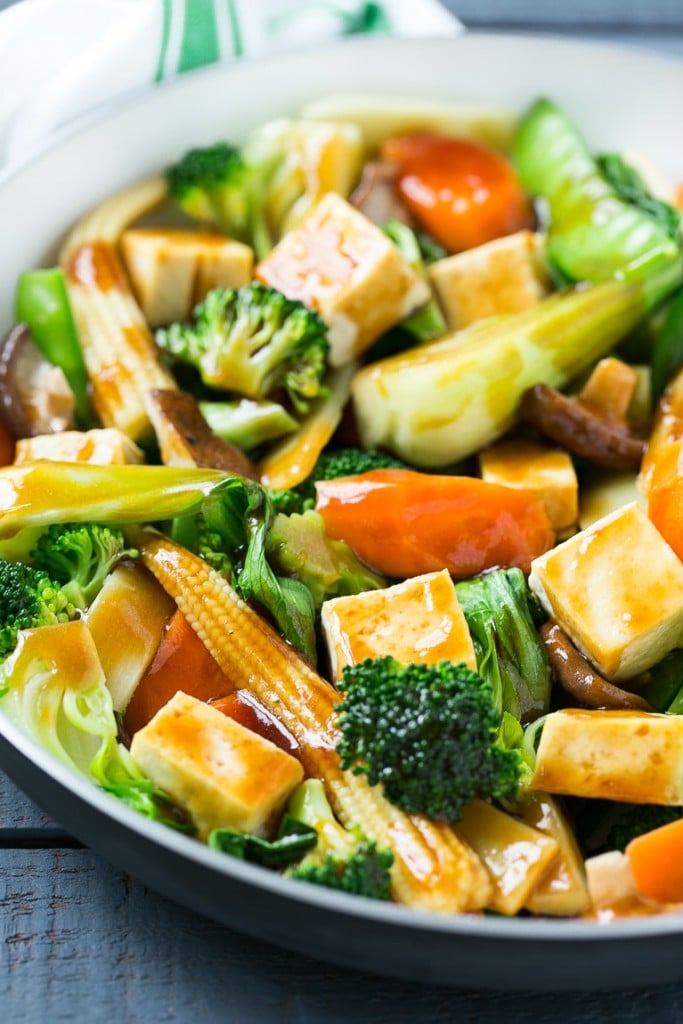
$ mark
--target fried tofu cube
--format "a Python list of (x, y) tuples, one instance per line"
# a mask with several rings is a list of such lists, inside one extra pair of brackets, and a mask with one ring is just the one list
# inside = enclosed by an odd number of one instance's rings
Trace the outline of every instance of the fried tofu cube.
[(257, 279), (316, 310), (327, 323), (330, 346), (329, 362), (333, 366), (343, 365), (359, 355), (383, 333), (430, 299), (430, 287), (409, 265), (386, 235), (367, 218), (337, 194), (330, 192), (323, 197), (295, 229), (287, 233), (266, 258), (258, 264), (255, 272)]
[(201, 838), (205, 840), (213, 829), (220, 828), (267, 836), (292, 791), (303, 779), (303, 770), (299, 761), (259, 735), (249, 730), (210, 705), (179, 691), (132, 740), (131, 752), (137, 763), (153, 782), (167, 792), (179, 806), (187, 810)]
[(638, 504), (633, 502), (614, 512), (533, 561), (531, 565), (530, 586), (545, 608), (575, 644), (606, 678), (613, 680), (628, 679), (651, 666), (683, 641), (683, 564)]
[(135, 228), (124, 232), (121, 239), (122, 252), (135, 293), (149, 325), (153, 328), (188, 319), (195, 304), (203, 299), (207, 292), (216, 287), (239, 288), (251, 281), (253, 266), (253, 253), (250, 247), (240, 242), (212, 233), (169, 229)]
[(434, 262), (429, 269), (429, 276), (449, 326), (453, 330), (460, 329), (478, 320), (496, 315), (520, 312), (535, 305), (550, 290), (550, 281), (544, 259), (544, 242), (541, 235), (525, 230), (492, 241), (455, 255)]
[(579, 527), (585, 529), (604, 517), (630, 503), (637, 502), (645, 511), (647, 507), (647, 500), (638, 488), (638, 478), (636, 474), (617, 471), (600, 470), (589, 471), (583, 476), (579, 497)]
[(530, 441), (514, 440), (502, 442), (480, 452), (479, 457), (480, 472), (484, 481), (530, 491), (542, 499), (554, 531), (560, 532), (574, 525), (578, 516), (578, 483), (572, 459), (567, 452)]
[(634, 711), (614, 711), (571, 708), (551, 713), (544, 719), (531, 788), (538, 791), (590, 798), (600, 798), (640, 804), (681, 805), (683, 801), (683, 722), (682, 716)]
[(476, 659), (471, 637), (449, 573), (445, 570), (412, 578), (388, 588), (329, 600), (323, 603), (321, 618), (334, 679), (341, 679), (344, 666), (358, 663), (367, 658), (392, 656), (401, 663), (434, 663), (443, 659), (465, 663), (471, 670), (476, 670)]
[(15, 465), (40, 460), (89, 463), (99, 465), (115, 465), (140, 464), (144, 462), (144, 453), (132, 440), (115, 427), (85, 431), (67, 431), (24, 438), (17, 441), (15, 452)]

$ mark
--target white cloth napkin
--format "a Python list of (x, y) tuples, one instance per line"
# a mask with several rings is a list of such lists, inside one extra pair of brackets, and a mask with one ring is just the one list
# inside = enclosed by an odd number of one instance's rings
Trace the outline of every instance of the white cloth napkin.
[(207, 64), (327, 41), (336, 37), (367, 32), (422, 36), (454, 34), (461, 30), (460, 23), (435, 0), (383, 0), (373, 3), (350, 0), (113, 0), (23, 0), (0, 14), (0, 165), (23, 159), (55, 130), (77, 116), (117, 96)]

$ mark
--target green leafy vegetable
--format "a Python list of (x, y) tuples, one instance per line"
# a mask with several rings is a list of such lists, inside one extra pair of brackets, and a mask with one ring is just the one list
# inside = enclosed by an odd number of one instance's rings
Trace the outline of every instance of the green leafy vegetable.
[(652, 355), (651, 396), (653, 407), (658, 403), (671, 379), (683, 365), (683, 291), (679, 291), (666, 311), (661, 325), (656, 333)]
[(549, 711), (551, 684), (550, 670), (544, 646), (535, 628), (530, 608), (530, 595), (523, 572), (515, 568), (494, 571), (474, 579), (456, 583), (456, 593), (464, 613), (474, 644), (479, 674), (490, 682), (499, 714), (506, 711), (519, 721), (528, 721)]
[(289, 802), (289, 814), (295, 819), (315, 829), (318, 837), (317, 844), (301, 863), (285, 872), (289, 877), (345, 892), (381, 900), (390, 900), (390, 870), (394, 860), (391, 851), (378, 847), (376, 843), (367, 839), (359, 828), (345, 829), (335, 820), (321, 781), (317, 779), (310, 779), (302, 783), (292, 795)]
[[(414, 340), (420, 343), (432, 340), (446, 333), (447, 326), (437, 300), (433, 297), (426, 305), (410, 315), (401, 322), (400, 327), (409, 333)], [(418, 237), (409, 226), (398, 221), (392, 220), (383, 225), (383, 230), (415, 272), (424, 277), (426, 273), (423, 254)]]
[(82, 619), (52, 626), (21, 631), (15, 651), (1, 666), (2, 690), (0, 710), (23, 731), (70, 768), (146, 816), (185, 831), (191, 830), (186, 818), (167, 795), (144, 776), (129, 752), (117, 739), (117, 724), (110, 695), (90, 631)]
[(326, 532), (324, 520), (316, 512), (309, 510), (302, 514), (276, 515), (266, 539), (266, 555), (270, 563), (282, 574), (302, 581), (311, 593), (316, 609), (320, 609), (324, 601), (330, 598), (384, 588), (387, 581), (370, 570), (360, 562), (349, 545), (343, 541), (331, 539)]
[[(634, 203), (632, 194), (624, 199), (624, 172), (617, 187), (607, 180), (578, 131), (563, 111), (547, 98), (535, 103), (521, 120), (514, 146), (514, 156), (521, 183), (530, 194), (543, 199), (549, 209), (548, 257), (569, 280), (599, 282), (614, 279), (644, 279), (668, 266), (676, 269), (679, 283), (683, 272), (680, 239), (671, 235), (669, 222), (665, 224), (640, 202)], [(614, 175), (617, 169), (613, 161), (611, 167)]]
[(619, 198), (641, 210), (661, 225), (662, 229), (673, 239), (678, 241), (681, 223), (681, 213), (668, 203), (656, 198), (650, 193), (637, 170), (624, 161), (619, 154), (609, 153), (596, 156), (596, 164), (601, 173)]
[(281, 867), (299, 860), (319, 841), (316, 829), (297, 820), (290, 815), (285, 815), (282, 821), (275, 840), (269, 841), (258, 836), (225, 829), (214, 829), (208, 837), (208, 846), (242, 860), (271, 867)]

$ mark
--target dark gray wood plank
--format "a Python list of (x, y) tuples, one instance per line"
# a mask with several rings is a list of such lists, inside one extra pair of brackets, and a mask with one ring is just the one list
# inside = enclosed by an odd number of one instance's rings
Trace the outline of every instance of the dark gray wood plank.
[(54, 826), (56, 823), (23, 794), (23, 792), (0, 770), (0, 828), (5, 829), (14, 827), (37, 828), (48, 826)]
[[(0, 1002), (4, 1021), (33, 1021), (187, 1021), (272, 1024), (347, 1024), (352, 1021), (392, 1024), (397, 1021), (475, 1024), (541, 1024), (547, 1022), (602, 1024), (619, 1019), (620, 1024), (669, 1024), (683, 1019), (683, 986), (605, 995), (532, 996), (477, 993), (416, 985), (335, 969), (276, 950), (207, 922), (169, 903), (85, 851), (1, 851), (0, 856), (0, 935), (1, 939)], [(530, 976), (543, 966), (529, 964)]]

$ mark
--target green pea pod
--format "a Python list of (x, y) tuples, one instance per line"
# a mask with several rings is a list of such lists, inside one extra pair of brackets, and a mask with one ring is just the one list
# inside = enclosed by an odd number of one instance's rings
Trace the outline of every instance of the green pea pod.
[(656, 335), (652, 356), (651, 395), (653, 408), (658, 403), (669, 381), (683, 365), (683, 289), (676, 296), (667, 310), (663, 321)]
[(75, 397), (77, 422), (80, 427), (87, 427), (91, 421), (87, 384), (88, 379), (81, 349), (70, 306), (63, 271), (58, 268), (26, 271), (19, 276), (15, 299), (17, 320), (27, 324), (37, 345), (50, 362), (62, 369)]

